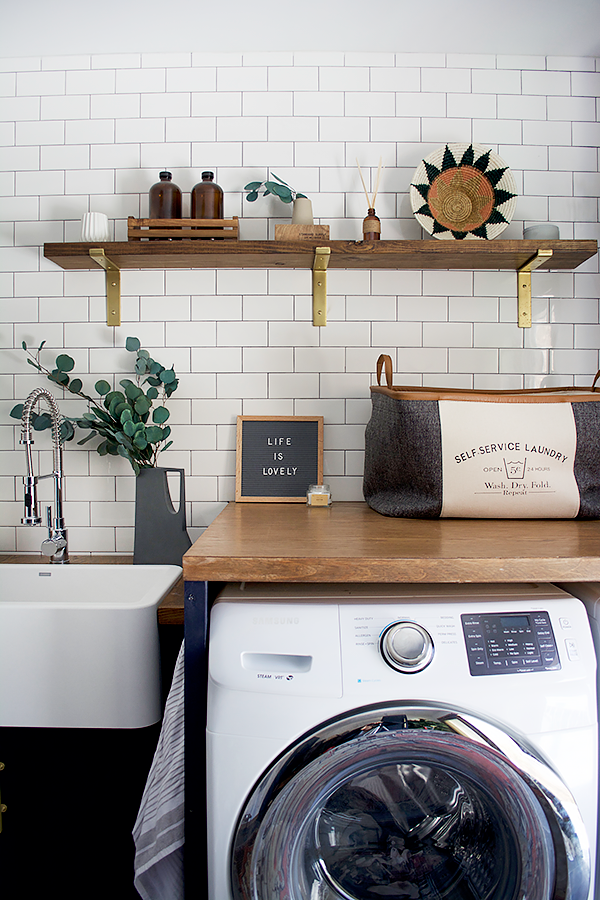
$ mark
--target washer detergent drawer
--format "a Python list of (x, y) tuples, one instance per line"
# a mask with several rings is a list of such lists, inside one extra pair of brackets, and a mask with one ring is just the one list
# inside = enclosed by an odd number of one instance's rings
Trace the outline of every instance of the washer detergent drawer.
[(230, 874), (234, 900), (371, 900), (376, 896), (438, 900), (559, 900), (583, 900), (589, 896), (590, 868), (588, 843), (576, 804), (556, 774), (513, 739), (485, 721), (447, 709), (397, 704), (360, 710), (326, 724), (297, 741), (260, 779), (243, 807), (234, 836)]

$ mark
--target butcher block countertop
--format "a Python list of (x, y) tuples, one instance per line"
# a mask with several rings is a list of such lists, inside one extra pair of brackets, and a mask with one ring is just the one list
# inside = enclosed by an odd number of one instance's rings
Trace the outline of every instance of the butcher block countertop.
[(332, 582), (429, 582), (448, 583), (600, 581), (600, 520), (508, 520), (452, 519), (430, 520), (390, 518), (376, 513), (363, 502), (335, 502), (329, 507), (311, 507), (298, 503), (230, 503), (182, 558), (185, 581)]

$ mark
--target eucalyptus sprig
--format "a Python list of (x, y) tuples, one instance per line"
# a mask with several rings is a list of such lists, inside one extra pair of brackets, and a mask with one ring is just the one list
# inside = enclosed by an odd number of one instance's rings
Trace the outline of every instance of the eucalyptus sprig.
[(288, 204), (297, 198), (306, 198), (306, 195), (298, 192), (273, 173), (273, 178), (278, 180), (276, 181), (268, 180), (263, 182), (257, 181), (251, 182), (245, 186), (244, 190), (250, 191), (246, 198), (250, 203), (256, 201), (259, 195), (259, 191), (264, 187), (263, 197), (272, 194), (276, 196), (285, 203)]
[[(136, 380), (124, 379), (119, 382), (123, 390), (112, 390), (109, 382), (103, 379), (96, 382), (95, 389), (100, 399), (95, 399), (84, 393), (82, 380), (69, 375), (76, 363), (67, 353), (56, 356), (55, 368), (51, 370), (43, 366), (39, 358), (46, 342), (44, 340), (34, 353), (22, 341), (22, 349), (28, 354), (27, 362), (54, 383), (87, 401), (90, 410), (79, 417), (64, 417), (61, 427), (61, 439), (68, 442), (74, 438), (76, 427), (91, 432), (77, 443), (81, 446), (96, 437), (102, 438), (96, 449), (100, 455), (121, 456), (129, 461), (136, 475), (144, 468), (157, 466), (158, 454), (173, 444), (168, 439), (172, 430), (166, 423), (170, 415), (165, 402), (177, 389), (179, 382), (173, 367), (167, 369), (150, 357), (149, 352), (141, 347), (140, 341), (134, 337), (128, 337), (125, 346), (128, 351), (136, 353), (134, 368)], [(32, 414), (33, 428), (39, 432), (51, 426), (50, 418), (46, 413), (38, 414)], [(24, 404), (17, 404), (9, 413), (12, 418), (21, 419)]]

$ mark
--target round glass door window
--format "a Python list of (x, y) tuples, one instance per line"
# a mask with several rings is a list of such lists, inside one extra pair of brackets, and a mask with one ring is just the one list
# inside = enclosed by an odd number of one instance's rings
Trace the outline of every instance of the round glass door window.
[(233, 896), (238, 900), (491, 900), (553, 900), (563, 858), (556, 847), (539, 794), (500, 752), (472, 739), (444, 731), (440, 722), (411, 727), (381, 718), (377, 721), (333, 726), (305, 739), (277, 763), (255, 788), (240, 817), (233, 847), (231, 871)]

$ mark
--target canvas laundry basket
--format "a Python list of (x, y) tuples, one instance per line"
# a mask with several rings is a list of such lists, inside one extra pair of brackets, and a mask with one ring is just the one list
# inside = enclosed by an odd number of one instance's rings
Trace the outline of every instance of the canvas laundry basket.
[[(387, 516), (427, 518), (448, 517), (492, 518), (600, 518), (600, 390), (595, 389), (600, 371), (589, 389), (577, 387), (490, 391), (393, 386), (392, 358), (384, 353), (377, 362), (377, 385), (371, 387), (372, 413), (365, 434), (364, 498), (370, 507)], [(385, 371), (385, 385), (381, 385), (381, 374)]]

